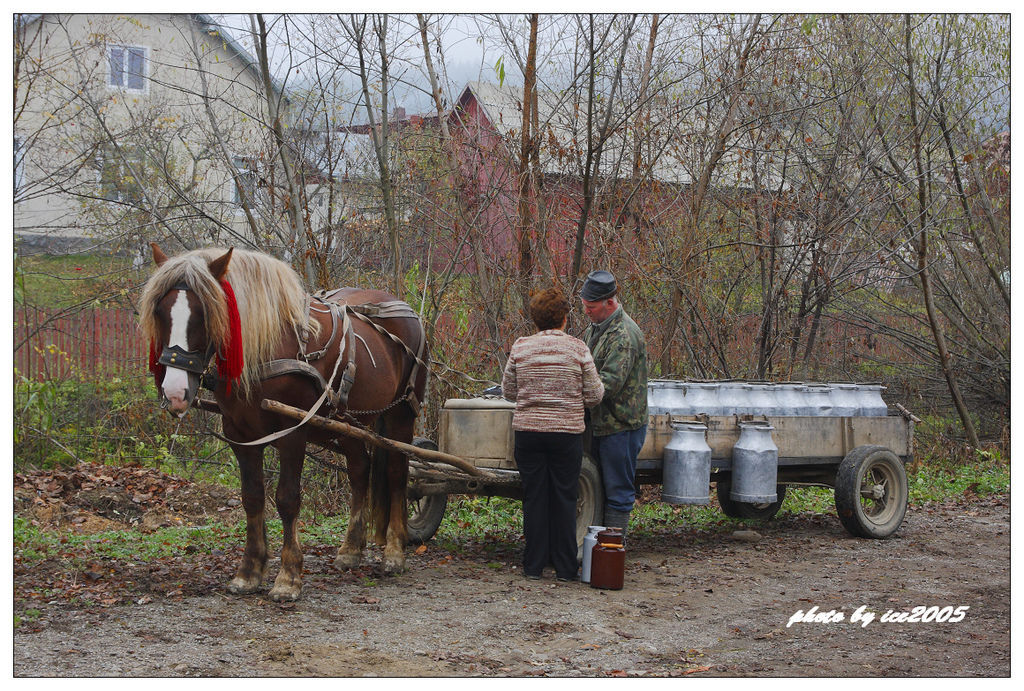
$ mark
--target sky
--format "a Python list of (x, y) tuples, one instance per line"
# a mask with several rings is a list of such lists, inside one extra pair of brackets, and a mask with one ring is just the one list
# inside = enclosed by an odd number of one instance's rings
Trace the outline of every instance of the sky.
[[(473, 80), (497, 81), (495, 62), (506, 53), (499, 47), (500, 37), (495, 34), (481, 35), (481, 26), (473, 15), (449, 16), (441, 18), (444, 28), (441, 39), (448, 84), (441, 87), (447, 101), (457, 97), (466, 83)], [(394, 27), (401, 36), (409, 38), (400, 49), (400, 53), (408, 61), (403, 65), (396, 65), (395, 70), (408, 84), (395, 84), (391, 103), (405, 108), (407, 114), (431, 112), (435, 110), (429, 91), (429, 83), (423, 63), (422, 49), (414, 15), (407, 15), (407, 19), (414, 24)], [(215, 20), (251, 53), (254, 53), (249, 16), (240, 14), (210, 14)], [(272, 48), (272, 67), (280, 80), (286, 68), (287, 53), (283, 48), (283, 38), (277, 48)], [(521, 74), (516, 70), (513, 59), (505, 59), (506, 80), (510, 83), (521, 83)], [(290, 75), (288, 81), (289, 86), (301, 84), (303, 76), (309, 71), (301, 68)], [(297, 26), (302, 21), (302, 15), (291, 15)], [(351, 82), (354, 89), (358, 83), (353, 74)], [(432, 25), (431, 40), (436, 36)], [(267, 15), (269, 25), (274, 15)], [(435, 63), (435, 69), (441, 70), (441, 66)], [(354, 122), (362, 120), (356, 115)], [(330, 15), (321, 15), (322, 20)]]

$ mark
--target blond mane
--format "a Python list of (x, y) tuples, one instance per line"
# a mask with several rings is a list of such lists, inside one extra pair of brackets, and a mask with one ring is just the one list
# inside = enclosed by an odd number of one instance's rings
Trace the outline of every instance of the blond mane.
[[(245, 250), (234, 249), (225, 278), (231, 284), (237, 302), (241, 323), (244, 363), (239, 387), (241, 395), (248, 396), (257, 382), (259, 365), (274, 358), (287, 331), (308, 337), (319, 333), (319, 325), (309, 314), (306, 292), (297, 274), (285, 263), (268, 255)], [(209, 262), (223, 255), (228, 250), (220, 248), (206, 248), (185, 253), (169, 259), (157, 269), (144, 286), (140, 301), (140, 326), (146, 338), (155, 342), (158, 332), (155, 316), (155, 308), (160, 299), (178, 283), (183, 283), (195, 292), (203, 306), (208, 339), (220, 350), (228, 335), (228, 318), (225, 293), (209, 271)]]

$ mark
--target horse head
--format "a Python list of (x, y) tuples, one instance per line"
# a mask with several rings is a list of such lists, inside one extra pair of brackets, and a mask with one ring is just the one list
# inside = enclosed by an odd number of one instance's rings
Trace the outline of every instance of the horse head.
[[(169, 410), (170, 414), (182, 417), (195, 399), (204, 374), (219, 345), (211, 336), (206, 317), (207, 309), (196, 287), (183, 278), (154, 301), (153, 316), (155, 334), (151, 346), (151, 368), (156, 372), (161, 399), (161, 406)], [(224, 278), (234, 249), (228, 249), (226, 253), (206, 263), (214, 281), (220, 283)], [(154, 263), (161, 268), (169, 259), (156, 244), (152, 243)]]

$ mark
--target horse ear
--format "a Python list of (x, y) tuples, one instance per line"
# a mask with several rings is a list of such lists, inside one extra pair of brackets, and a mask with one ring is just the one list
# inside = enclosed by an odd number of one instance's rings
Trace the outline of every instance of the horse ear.
[(163, 265), (168, 259), (167, 255), (163, 252), (155, 242), (150, 243), (152, 249), (153, 257), (155, 263), (158, 267)]
[(218, 258), (213, 260), (209, 264), (209, 269), (215, 280), (220, 281), (222, 280), (227, 270), (233, 251), (233, 246), (225, 254)]

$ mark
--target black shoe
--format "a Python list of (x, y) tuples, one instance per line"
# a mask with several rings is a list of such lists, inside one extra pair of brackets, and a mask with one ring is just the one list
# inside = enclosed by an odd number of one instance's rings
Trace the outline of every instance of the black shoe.
[(529, 580), (541, 580), (541, 575), (529, 574), (524, 574), (525, 578)]
[(556, 581), (563, 582), (574, 582), (579, 581), (579, 575), (575, 575), (570, 577), (566, 577), (558, 576)]

